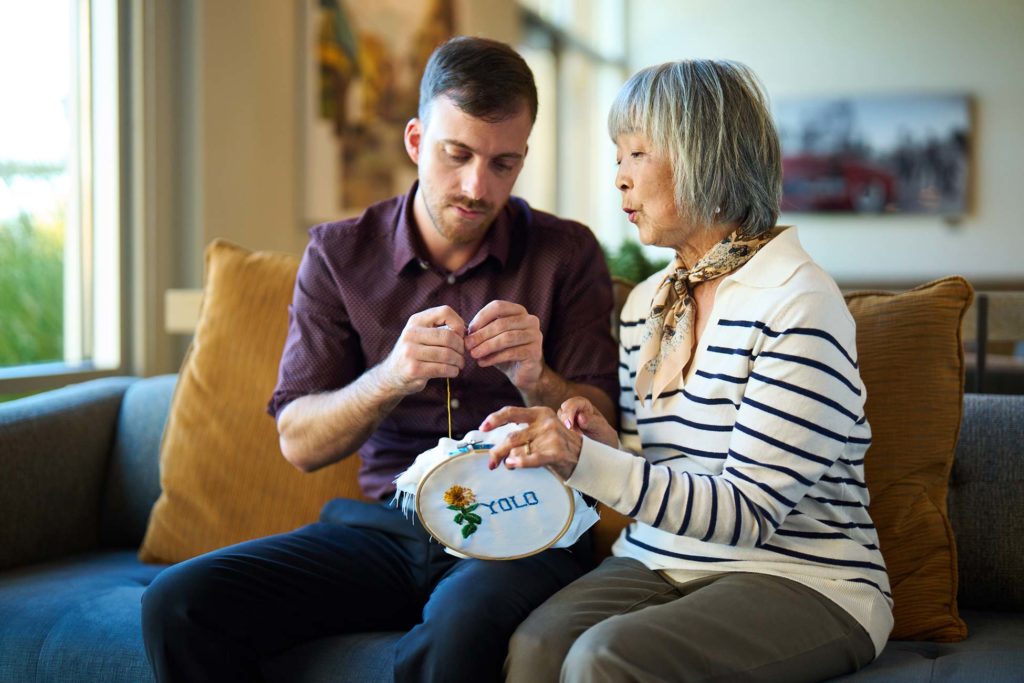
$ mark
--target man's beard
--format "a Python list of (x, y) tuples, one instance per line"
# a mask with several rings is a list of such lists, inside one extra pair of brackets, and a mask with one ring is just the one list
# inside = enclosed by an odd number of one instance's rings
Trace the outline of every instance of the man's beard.
[[(424, 196), (424, 205), (434, 227), (440, 234), (450, 241), (456, 244), (467, 244), (479, 239), (493, 221), (494, 215), (494, 209), (490, 203), (480, 200), (474, 200), (459, 196), (447, 196), (439, 203), (432, 202)], [(447, 220), (443, 211), (452, 206), (456, 206), (473, 211), (480, 211), (483, 215), (477, 225), (472, 228), (464, 228), (453, 220)]]

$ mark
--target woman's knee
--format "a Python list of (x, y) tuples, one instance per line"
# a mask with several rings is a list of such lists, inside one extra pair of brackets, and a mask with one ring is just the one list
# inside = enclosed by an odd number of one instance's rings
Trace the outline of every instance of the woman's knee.
[(543, 606), (531, 614), (516, 630), (510, 639), (508, 655), (505, 664), (506, 680), (510, 682), (525, 681), (536, 683), (558, 680), (563, 661), (573, 644), (572, 628), (559, 620), (549, 604)]
[(620, 617), (612, 617), (593, 626), (586, 631), (575, 641), (565, 657), (561, 671), (561, 681), (566, 682), (587, 682), (596, 680), (609, 681), (628, 681), (637, 679), (637, 665), (629, 650), (630, 633), (626, 620)]

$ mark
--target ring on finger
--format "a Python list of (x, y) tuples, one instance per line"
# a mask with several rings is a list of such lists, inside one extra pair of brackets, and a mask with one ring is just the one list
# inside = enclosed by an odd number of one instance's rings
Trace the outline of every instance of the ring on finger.
[(531, 449), (531, 443), (529, 440), (525, 445), (525, 455), (530, 455)]

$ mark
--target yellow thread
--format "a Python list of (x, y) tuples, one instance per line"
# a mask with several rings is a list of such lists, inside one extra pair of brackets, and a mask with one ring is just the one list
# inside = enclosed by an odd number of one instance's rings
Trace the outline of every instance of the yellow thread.
[(451, 439), (452, 437), (452, 428), (451, 405), (451, 400), (450, 379), (446, 377), (447, 403), (448, 431), (448, 438)]

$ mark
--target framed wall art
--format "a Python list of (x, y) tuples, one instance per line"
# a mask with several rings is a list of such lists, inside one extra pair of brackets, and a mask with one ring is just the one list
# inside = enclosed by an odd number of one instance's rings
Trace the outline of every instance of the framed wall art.
[(963, 215), (968, 209), (971, 125), (971, 101), (965, 95), (924, 95), (920, 96), (857, 97), (782, 100), (773, 106), (783, 153), (783, 212), (831, 212)]
[(303, 144), (303, 219), (311, 224), (356, 214), (373, 203), (407, 191), (416, 176), (416, 169), (404, 151), (403, 134), (407, 121), (416, 115), (419, 82), (427, 60), (435, 47), (456, 33), (455, 0), (376, 0), (370, 3), (353, 0), (303, 0), (301, 22), (302, 113), (299, 117)]

